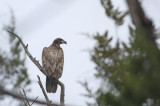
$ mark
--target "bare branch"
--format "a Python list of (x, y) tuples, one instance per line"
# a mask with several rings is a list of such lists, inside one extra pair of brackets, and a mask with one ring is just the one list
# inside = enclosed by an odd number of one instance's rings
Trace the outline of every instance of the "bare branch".
[[(2, 95), (3, 94), (8, 95), (14, 98), (16, 98), (22, 100), (26, 100), (40, 104), (45, 105), (49, 104), (45, 102), (46, 101), (32, 99), (31, 98), (27, 98), (27, 99), (24, 97), (15, 93), (13, 93), (4, 89), (2, 89), (4, 88), (0, 86), (1, 91), (0, 89)], [(50, 106), (59, 106), (61, 105), (55, 104), (50, 104)]]
[[(25, 106), (27, 105), (26, 101), (23, 99), (22, 99)], [(23, 95), (20, 90), (20, 94), (23, 98)]]
[(50, 103), (51, 105), (51, 101), (49, 100), (47, 95), (42, 84), (39, 76), (37, 75), (39, 82), (38, 80), (39, 85), (41, 88), (46, 100), (49, 106)]
[(38, 60), (35, 59), (37, 58), (33, 58), (33, 57), (29, 51), (28, 50), (28, 43), (25, 47), (25, 45), (22, 41), (20, 37), (16, 34), (8, 30), (6, 31), (8, 32), (14, 36), (18, 38), (19, 41), (23, 47), (25, 51), (28, 56), (32, 61), (39, 69), (44, 75), (48, 75), (47, 74), (44, 70), (42, 66), (40, 65)]
[(32, 102), (31, 106), (33, 105), (38, 98), (38, 95), (35, 100)]
[(26, 103), (27, 101), (28, 106), (31, 106), (28, 100), (25, 92), (23, 88), (24, 97), (26, 98)]

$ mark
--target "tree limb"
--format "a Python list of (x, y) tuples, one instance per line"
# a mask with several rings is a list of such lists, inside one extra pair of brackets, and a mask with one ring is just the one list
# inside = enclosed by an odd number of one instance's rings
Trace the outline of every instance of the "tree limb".
[(147, 39), (155, 44), (154, 28), (154, 27), (151, 20), (146, 17), (144, 12), (141, 6), (139, 1), (137, 0), (126, 0), (126, 1), (128, 5), (129, 10), (132, 20), (133, 24), (138, 28), (142, 29), (144, 34)]

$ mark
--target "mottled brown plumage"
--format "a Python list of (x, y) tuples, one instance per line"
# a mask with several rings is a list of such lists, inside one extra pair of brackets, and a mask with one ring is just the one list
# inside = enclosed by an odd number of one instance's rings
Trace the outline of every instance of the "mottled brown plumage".
[(66, 41), (62, 40), (64, 39), (58, 38), (54, 40), (52, 44), (48, 47), (44, 47), (42, 54), (42, 65), (44, 69), (47, 73), (46, 82), (46, 89), (48, 93), (55, 93), (57, 89), (57, 87), (58, 79), (62, 76), (63, 68), (64, 60), (64, 56), (62, 48), (61, 49), (60, 44), (66, 44)]

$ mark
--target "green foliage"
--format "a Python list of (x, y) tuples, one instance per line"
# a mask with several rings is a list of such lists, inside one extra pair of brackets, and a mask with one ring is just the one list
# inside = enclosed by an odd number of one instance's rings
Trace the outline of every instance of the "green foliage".
[(158, 48), (153, 44), (144, 37), (142, 33), (137, 30), (133, 30), (130, 26), (130, 32), (132, 33), (136, 33), (136, 36), (132, 35), (130, 39), (135, 40), (133, 41), (130, 40), (130, 47), (129, 47), (124, 43), (121, 44), (124, 45), (120, 48), (118, 41), (115, 47), (111, 47), (111, 38), (108, 37), (106, 33), (100, 36), (99, 34), (95, 36), (94, 37), (94, 38), (97, 42), (96, 46), (92, 49), (93, 54), (91, 55), (92, 59), (92, 61), (96, 64), (96, 68), (97, 72), (96, 77), (100, 78), (103, 80), (109, 80), (109, 84), (110, 86), (107, 91), (103, 91), (101, 88), (97, 93), (99, 95), (97, 99), (99, 105), (103, 105), (124, 106), (134, 106), (141, 105), (148, 102), (146, 101), (149, 99), (154, 103), (158, 103), (159, 105), (160, 92), (159, 94), (160, 87), (159, 83), (160, 77), (160, 66), (159, 68), (160, 62), (160, 52)]
[[(7, 33), (9, 37), (8, 36), (9, 45), (9, 52), (8, 52), (4, 50), (0, 49), (0, 86), (8, 89), (12, 91), (20, 92), (19, 91), (19, 90), (25, 87), (30, 84), (30, 80), (28, 74), (27, 69), (25, 65), (25, 54), (22, 50), (22, 48), (19, 41), (13, 37), (13, 36), (9, 34), (11, 33)], [(11, 18), (11, 25), (4, 27), (11, 31), (15, 33), (15, 20), (13, 14)], [(27, 87), (26, 90), (29, 90)], [(0, 96), (3, 97), (3, 95)]]
[[(103, 81), (103, 84), (92, 97), (96, 99), (97, 105), (104, 106), (139, 106), (143, 105), (148, 106), (159, 106), (160, 104), (160, 83), (159, 85), (160, 77), (160, 51), (157, 46), (157, 45), (153, 43), (153, 42), (146, 38), (145, 32), (140, 28), (133, 28), (129, 25), (128, 29), (130, 32), (129, 44), (121, 43), (117, 41), (115, 45), (111, 44), (112, 40), (109, 36), (107, 32), (102, 35), (98, 34), (92, 37), (96, 42), (96, 44), (92, 50), (90, 51), (91, 53), (91, 60), (95, 63), (96, 67), (95, 68), (97, 72), (95, 76)], [(113, 9), (112, 11), (113, 6), (110, 1), (111, 0), (106, 0), (106, 6), (107, 4), (109, 8), (105, 8), (107, 12), (106, 13), (110, 18), (110, 13), (112, 13)], [(89, 87), (83, 86), (87, 89)], [(101, 1), (105, 1), (105, 0), (101, 0)], [(121, 19), (121, 23), (123, 23)]]
[(118, 7), (117, 9), (114, 9), (114, 7), (111, 1), (112, 0), (101, 0), (101, 3), (105, 10), (107, 16), (114, 20), (117, 25), (122, 25), (124, 21), (124, 17), (128, 14), (127, 10), (126, 12), (123, 12), (119, 11)]

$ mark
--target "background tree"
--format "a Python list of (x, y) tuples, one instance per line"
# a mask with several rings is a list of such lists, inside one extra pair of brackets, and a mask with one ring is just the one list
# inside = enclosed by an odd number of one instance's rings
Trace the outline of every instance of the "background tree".
[[(160, 83), (159, 85), (160, 77), (160, 51), (157, 45), (158, 45), (157, 40), (158, 40), (157, 33), (155, 29), (151, 20), (146, 17), (144, 12), (138, 0), (125, 0), (128, 5), (128, 12), (122, 12), (117, 9), (115, 9), (111, 1), (112, 0), (101, 0), (102, 6), (104, 7), (107, 16), (114, 20), (116, 25), (122, 25), (124, 21), (125, 16), (129, 13), (132, 19), (134, 26), (129, 25), (127, 30), (130, 30), (129, 44), (117, 41), (115, 46), (111, 45), (112, 39), (108, 35), (108, 31), (101, 35), (99, 34), (93, 36), (93, 38), (96, 42), (96, 44), (92, 50), (90, 51), (91, 55), (91, 60), (95, 63), (96, 67), (95, 68), (97, 71), (95, 76), (103, 81), (103, 85), (98, 89), (96, 93), (92, 93), (92, 92), (88, 87), (88, 83), (82, 83), (83, 87), (84, 85), (88, 92), (86, 96), (90, 97), (95, 98), (97, 105), (104, 106), (138, 106), (142, 105), (147, 106), (160, 106)], [(88, 105), (94, 105), (89, 103), (88, 103)]]
[(24, 89), (27, 93), (30, 89), (27, 87), (31, 82), (28, 75), (27, 69), (25, 65), (25, 54), (22, 50), (22, 48), (19, 41), (12, 36), (9, 35), (11, 34), (6, 31), (6, 28), (15, 33), (15, 19), (12, 11), (11, 14), (11, 20), (9, 25), (5, 26), (5, 28), (3, 30), (7, 36), (5, 37), (9, 39), (5, 39), (9, 46), (9, 51), (8, 53), (6, 49), (1, 49), (4, 47), (2, 47), (3, 45), (0, 46), (0, 80), (0, 93), (1, 101), (5, 99), (6, 97), (1, 90), (4, 89), (8, 89), (9, 91), (16, 92), (19, 94), (20, 90), (22, 90), (23, 87)]

